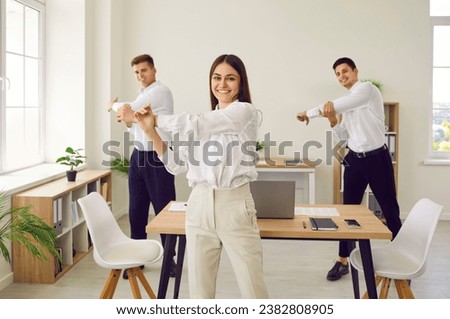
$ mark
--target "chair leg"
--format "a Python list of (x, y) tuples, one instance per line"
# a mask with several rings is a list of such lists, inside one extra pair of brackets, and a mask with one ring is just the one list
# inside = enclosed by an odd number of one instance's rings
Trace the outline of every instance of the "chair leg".
[(138, 267), (135, 272), (138, 279), (139, 279), (147, 293), (151, 299), (156, 299), (156, 296), (147, 280), (144, 275), (141, 269)]
[(134, 267), (136, 268), (131, 268), (126, 270), (128, 274), (128, 278), (131, 288), (133, 295), (135, 299), (142, 299), (142, 295), (141, 295), (137, 280), (136, 279), (136, 274), (137, 270), (135, 270), (140, 268), (138, 267)]
[(399, 298), (402, 299), (415, 299), (409, 284), (407, 280), (394, 280)]
[[(378, 286), (382, 280), (383, 278), (384, 277), (376, 276), (375, 279), (375, 284), (377, 288)], [(368, 292), (366, 291), (363, 296), (362, 299), (368, 299)]]
[(113, 296), (121, 273), (121, 269), (112, 269), (108, 277), (100, 296), (101, 299), (112, 299)]
[(382, 286), (380, 292), (379, 298), (382, 299), (387, 299), (389, 291), (391, 280), (391, 278), (389, 278), (383, 277), (383, 281)]
[[(134, 268), (123, 270), (128, 272), (128, 278), (133, 295), (135, 299), (141, 299), (142, 297), (139, 287), (137, 279), (140, 281), (151, 299), (156, 299), (156, 296), (147, 280), (139, 266)], [(112, 269), (109, 275), (105, 284), (102, 292), (100, 296), (101, 299), (112, 299), (120, 277), (121, 269)]]

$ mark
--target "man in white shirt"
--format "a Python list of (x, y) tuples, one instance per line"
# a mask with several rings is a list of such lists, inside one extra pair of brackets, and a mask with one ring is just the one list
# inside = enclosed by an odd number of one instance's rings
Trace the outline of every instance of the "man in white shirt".
[[(141, 86), (139, 94), (135, 101), (131, 103), (118, 103), (116, 99), (111, 102), (110, 108), (116, 111), (116, 119), (126, 124), (130, 133), (134, 136), (134, 149), (131, 157), (128, 177), (129, 185), (129, 203), (130, 237), (134, 239), (146, 239), (147, 235), (145, 230), (148, 220), (150, 203), (157, 215), (171, 200), (175, 200), (175, 193), (174, 176), (167, 171), (154, 150), (152, 144), (140, 127), (135, 122), (134, 111), (150, 104), (156, 114), (173, 114), (173, 97), (169, 88), (156, 80), (156, 70), (153, 59), (149, 54), (143, 54), (132, 59), (131, 64), (136, 77)], [(175, 275), (175, 264), (172, 263), (171, 276)], [(161, 241), (164, 246), (165, 236), (161, 234)], [(169, 135), (159, 132), (168, 140)], [(124, 279), (127, 279), (127, 272), (124, 272)]]
[[(334, 72), (340, 84), (349, 90), (347, 94), (333, 101), (309, 110), (297, 114), (297, 119), (308, 124), (310, 119), (321, 116), (327, 117), (333, 130), (335, 136), (340, 143), (346, 142), (349, 151), (344, 160), (345, 169), (344, 174), (344, 204), (360, 204), (368, 184), (379, 203), (389, 228), (395, 238), (401, 226), (392, 162), (389, 152), (385, 144), (385, 135), (384, 108), (381, 93), (371, 82), (359, 82), (358, 77), (358, 70), (354, 62), (349, 58), (344, 57), (337, 60), (333, 65)], [(348, 257), (353, 247), (352, 243), (348, 241), (339, 241), (339, 259), (327, 275), (327, 279), (331, 281), (337, 280), (349, 272), (348, 267)], [(336, 113), (342, 114), (342, 121), (339, 123)]]

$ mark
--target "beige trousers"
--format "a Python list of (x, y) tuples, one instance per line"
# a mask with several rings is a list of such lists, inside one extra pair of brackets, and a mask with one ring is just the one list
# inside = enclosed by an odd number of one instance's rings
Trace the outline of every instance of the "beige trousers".
[(215, 298), (216, 288), (216, 280), (223, 246), (229, 257), (238, 283), (242, 298), (269, 298), (263, 276), (263, 265), (261, 239), (256, 221), (256, 212), (248, 184), (235, 189), (213, 189), (206, 185), (201, 184), (196, 186), (192, 191), (187, 206), (186, 230), (189, 284), (191, 298)]

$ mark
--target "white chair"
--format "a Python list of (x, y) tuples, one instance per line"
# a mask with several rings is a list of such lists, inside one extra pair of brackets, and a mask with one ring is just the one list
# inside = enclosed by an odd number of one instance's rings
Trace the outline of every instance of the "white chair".
[(122, 271), (123, 270), (127, 271), (129, 281), (134, 298), (142, 298), (136, 278), (138, 278), (147, 292), (150, 298), (155, 299), (156, 297), (152, 289), (141, 270), (140, 265), (157, 262), (163, 256), (163, 249), (160, 243), (155, 240), (135, 240), (128, 237), (122, 232), (104, 198), (98, 192), (91, 192), (90, 194), (78, 200), (86, 221), (93, 245), (93, 253), (94, 259), (98, 265), (104, 268), (111, 269), (110, 274), (105, 284), (102, 292), (99, 298), (106, 299), (111, 299), (113, 296)]
[[(377, 247), (372, 249), (372, 254), (376, 279), (376, 286), (383, 282), (379, 298), (387, 298), (391, 279), (393, 279), (396, 287), (399, 298), (413, 299), (414, 296), (411, 290), (409, 281), (414, 278), (418, 277), (424, 273), (426, 269), (426, 260), (431, 242), (440, 216), (443, 210), (443, 206), (439, 205), (428, 199), (421, 199), (415, 205), (407, 217), (395, 239), (384, 247)], [(350, 264), (359, 271), (363, 271), (360, 250), (355, 248), (350, 255)]]

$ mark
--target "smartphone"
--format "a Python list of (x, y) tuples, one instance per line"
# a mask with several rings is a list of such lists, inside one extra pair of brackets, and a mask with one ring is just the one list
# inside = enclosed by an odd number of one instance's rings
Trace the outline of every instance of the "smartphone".
[(344, 221), (349, 228), (361, 228), (361, 225), (354, 219), (344, 219)]

